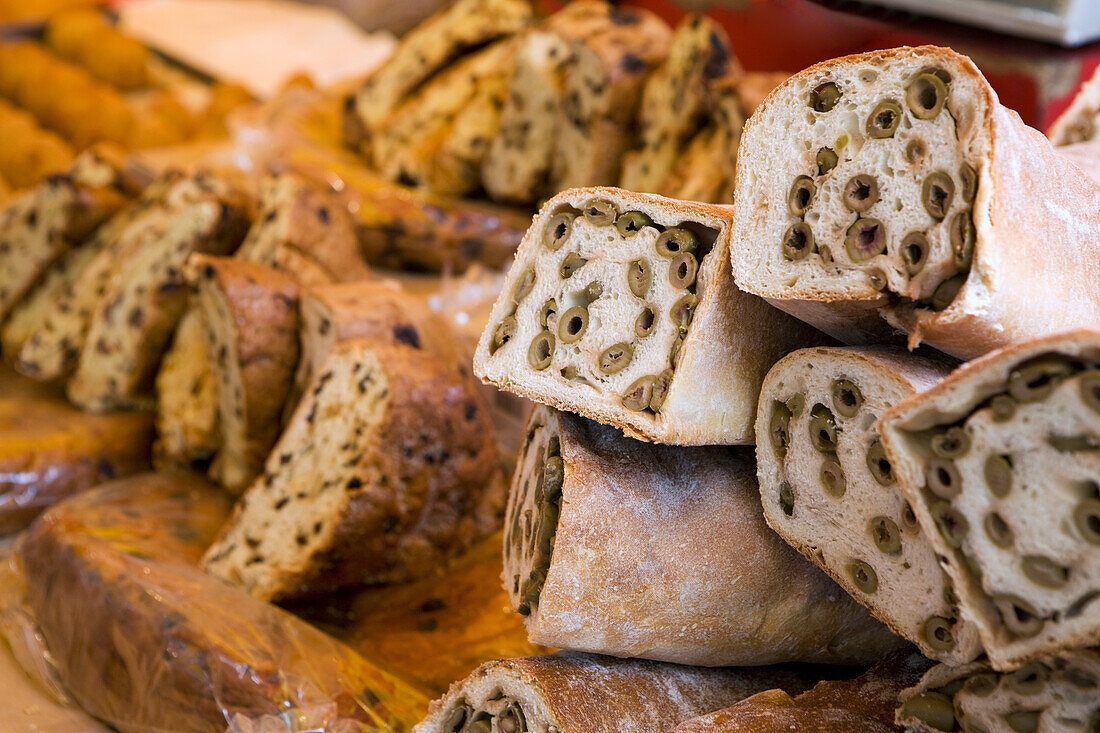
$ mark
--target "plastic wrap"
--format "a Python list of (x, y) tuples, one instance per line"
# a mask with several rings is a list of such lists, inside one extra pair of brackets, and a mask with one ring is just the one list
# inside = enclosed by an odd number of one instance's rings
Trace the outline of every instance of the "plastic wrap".
[(351, 733), (407, 730), (425, 713), (427, 698), (332, 638), (289, 614), (202, 573), (194, 564), (228, 514), (229, 500), (210, 484), (192, 474), (145, 474), (109, 484), (55, 507), (40, 518), (17, 542), (3, 585), (4, 633), (21, 650), (20, 659), (52, 674), (85, 710), (125, 733), (293, 733), (316, 730)]
[(0, 370), (0, 535), (16, 532), (27, 526), (38, 514), (59, 501), (105, 481), (148, 469), (153, 432), (153, 419), (151, 413), (123, 413), (107, 415), (88, 415), (70, 406), (58, 389), (31, 381), (2, 366)]

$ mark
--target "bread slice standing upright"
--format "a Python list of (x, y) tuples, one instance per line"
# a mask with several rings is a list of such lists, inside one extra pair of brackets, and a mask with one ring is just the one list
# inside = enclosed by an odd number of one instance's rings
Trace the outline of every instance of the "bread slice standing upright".
[(851, 344), (887, 338), (889, 330), (879, 317), (909, 334), (910, 346), (924, 342), (960, 358), (972, 358), (1007, 344), (1100, 322), (1100, 295), (1090, 275), (1100, 254), (1100, 185), (1000, 103), (993, 89), (969, 59), (944, 48), (929, 46), (878, 51), (826, 61), (798, 73), (775, 90), (747, 123), (741, 145), (735, 198), (734, 275), (740, 286)]
[(763, 300), (739, 291), (729, 273), (728, 245), (732, 224), (728, 209), (613, 189), (593, 188), (565, 191), (546, 203), (526, 234), (474, 355), (474, 370), (484, 380), (538, 402), (585, 415), (643, 439), (683, 445), (751, 443), (759, 385), (775, 360), (797, 347), (821, 342), (822, 336), (809, 327), (767, 305)]
[(843, 664), (868, 663), (904, 643), (768, 528), (761, 512), (752, 449), (721, 446), (685, 448), (650, 444), (624, 437), (612, 428), (539, 405), (528, 423), (527, 441), (518, 460), (505, 517), (504, 582), (514, 608), (524, 615), (531, 640), (546, 646), (704, 666), (760, 665), (794, 661)]
[(189, 278), (197, 288), (197, 301), (206, 329), (207, 351), (214, 376), (220, 444), (210, 468), (210, 476), (233, 493), (241, 493), (260, 472), (281, 430), (284, 405), (291, 390), (299, 356), (298, 284), (291, 276), (269, 267), (240, 259), (197, 255), (188, 262)]
[(951, 584), (901, 492), (877, 430), (877, 419), (897, 402), (934, 385), (951, 371), (952, 360), (906, 354), (902, 349), (821, 347), (799, 350), (783, 358), (770, 371), (762, 389), (756, 424), (758, 471), (764, 516), (773, 530), (823, 570), (895, 632), (916, 644), (926, 656), (957, 664), (972, 661), (981, 651), (976, 629), (961, 616)]
[(210, 359), (206, 327), (202, 311), (192, 304), (181, 318), (173, 337), (172, 342), (160, 364), (155, 381), (156, 395), (156, 440), (153, 447), (154, 464), (159, 468), (171, 466), (184, 467), (208, 462), (219, 448), (217, 386)]
[(1100, 331), (1078, 331), (1017, 344), (965, 364), (932, 389), (904, 400), (882, 418), (880, 431), (897, 479), (935, 551), (944, 558), (964, 615), (976, 625), (992, 667), (1006, 671), (1044, 655), (1100, 644)]

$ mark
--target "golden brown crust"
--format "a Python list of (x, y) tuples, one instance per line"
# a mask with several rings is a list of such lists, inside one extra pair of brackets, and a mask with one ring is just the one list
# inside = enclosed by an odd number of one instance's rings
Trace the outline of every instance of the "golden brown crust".
[(0, 535), (22, 530), (41, 512), (56, 503), (102, 482), (148, 469), (153, 431), (151, 414), (142, 412), (100, 416), (83, 413), (70, 406), (56, 386), (39, 384), (12, 372), (5, 367), (0, 370), (0, 528)]
[(848, 680), (822, 681), (812, 689), (793, 698), (782, 690), (770, 690), (750, 697), (731, 707), (690, 720), (673, 729), (670, 733), (786, 733), (797, 730), (811, 730), (817, 733), (892, 733), (897, 730), (894, 724), (894, 716), (900, 693), (915, 682), (931, 664), (918, 654), (903, 650), (887, 657), (861, 676)]

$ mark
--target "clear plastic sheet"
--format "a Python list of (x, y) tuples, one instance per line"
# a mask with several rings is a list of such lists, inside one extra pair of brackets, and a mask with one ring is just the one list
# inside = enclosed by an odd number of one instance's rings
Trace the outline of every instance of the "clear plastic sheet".
[(75, 700), (87, 711), (125, 733), (299, 733), (316, 730), (350, 733), (409, 730), (426, 710), (427, 698), (322, 632), (291, 615), (200, 572), (194, 564), (228, 514), (229, 500), (204, 480), (189, 474), (145, 474), (103, 486), (49, 510), (18, 540), (0, 582), (0, 627), (29, 673)]

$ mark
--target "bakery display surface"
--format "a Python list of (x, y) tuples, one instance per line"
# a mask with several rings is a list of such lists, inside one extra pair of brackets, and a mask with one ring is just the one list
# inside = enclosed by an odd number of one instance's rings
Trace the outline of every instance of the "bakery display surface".
[[(662, 0), (415, 0), (404, 10), (422, 21), (398, 35), (361, 33), (336, 11), (276, 0), (128, 3), (118, 9), (0, 0), (0, 644), (0, 679), (14, 678), (0, 731), (167, 733), (780, 733), (1088, 733), (1100, 730), (1100, 90), (1090, 48), (1056, 53), (910, 18), (847, 15), (804, 0), (746, 0), (702, 12)], [(1021, 77), (1044, 79), (1040, 103), (1011, 83)]]

